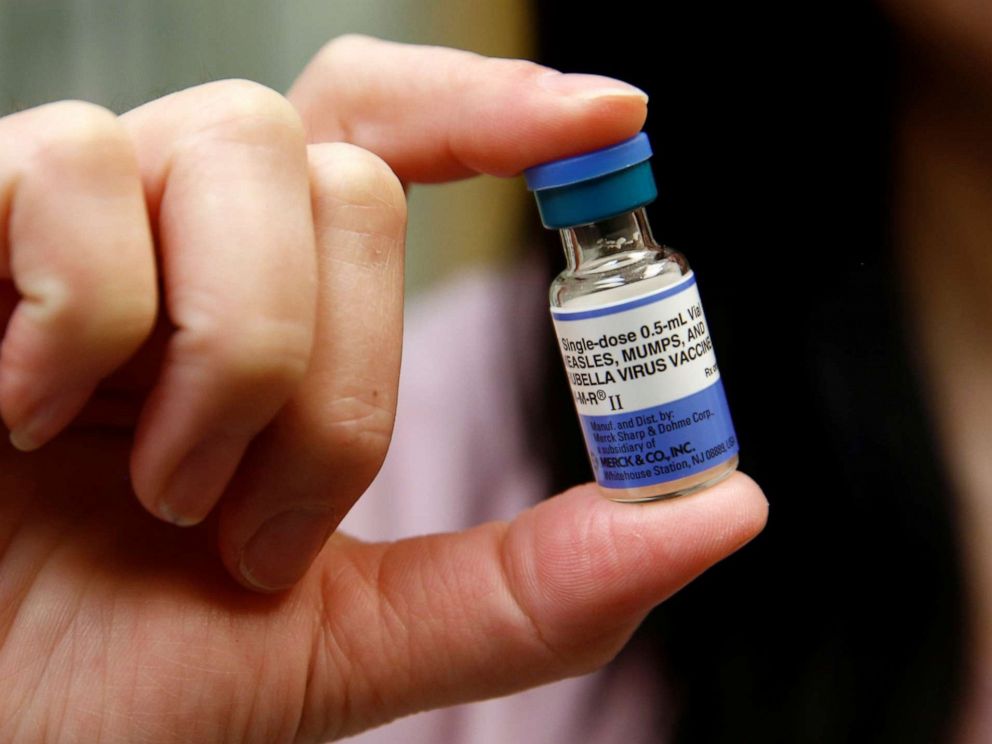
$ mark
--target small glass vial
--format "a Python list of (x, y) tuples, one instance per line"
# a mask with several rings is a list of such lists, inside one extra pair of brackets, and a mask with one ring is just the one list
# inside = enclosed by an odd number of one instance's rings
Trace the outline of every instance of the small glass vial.
[(525, 171), (528, 188), (534, 190), (544, 226), (560, 230), (568, 267), (553, 281), (550, 291), (551, 316), (596, 481), (606, 497), (619, 501), (645, 501), (687, 494), (712, 485), (737, 469), (738, 445), (695, 279), (683, 254), (654, 242), (644, 207), (656, 198), (657, 192), (650, 167), (651, 147), (643, 132), (626, 141), (592, 153), (542, 164)]

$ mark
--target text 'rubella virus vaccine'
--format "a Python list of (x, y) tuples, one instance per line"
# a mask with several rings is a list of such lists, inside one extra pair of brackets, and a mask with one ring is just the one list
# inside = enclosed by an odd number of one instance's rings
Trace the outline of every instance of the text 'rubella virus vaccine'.
[(645, 133), (601, 150), (536, 166), (524, 172), (529, 190), (534, 190), (544, 226), (560, 230), (568, 267), (551, 283), (551, 316), (597, 483), (609, 498), (621, 501), (641, 501), (683, 495), (710, 485), (733, 472), (738, 464), (738, 445), (694, 275), (682, 254), (654, 242), (644, 207), (656, 198), (657, 192), (650, 167), (651, 147)]

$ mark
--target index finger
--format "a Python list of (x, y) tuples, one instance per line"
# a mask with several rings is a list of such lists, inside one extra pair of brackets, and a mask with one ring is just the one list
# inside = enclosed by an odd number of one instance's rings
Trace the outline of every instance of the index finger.
[(385, 160), (403, 182), (440, 182), (480, 173), (509, 177), (532, 165), (605, 146), (637, 134), (646, 119), (647, 94), (621, 81), (594, 75), (566, 74), (523, 60), (487, 58), (465, 51), (388, 42), (351, 34), (329, 42), (306, 68), (287, 95), (304, 120), (310, 141), (346, 141), (372, 151)]

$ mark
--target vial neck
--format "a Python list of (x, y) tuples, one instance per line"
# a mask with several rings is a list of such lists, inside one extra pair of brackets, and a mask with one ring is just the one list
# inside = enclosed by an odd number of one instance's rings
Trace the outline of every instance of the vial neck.
[(595, 269), (600, 266), (607, 267), (621, 255), (633, 251), (657, 250), (644, 207), (629, 212), (593, 223), (560, 230), (568, 267), (570, 271)]

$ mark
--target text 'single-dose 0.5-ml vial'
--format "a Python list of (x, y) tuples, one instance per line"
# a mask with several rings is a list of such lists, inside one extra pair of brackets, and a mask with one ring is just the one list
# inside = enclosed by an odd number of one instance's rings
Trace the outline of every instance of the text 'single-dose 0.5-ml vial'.
[(552, 319), (595, 477), (604, 494), (616, 501), (640, 501), (684, 495), (712, 484), (734, 471), (738, 462), (738, 445), (694, 275), (682, 254), (654, 242), (644, 207), (658, 196), (650, 166), (651, 147), (644, 133), (596, 152), (542, 164), (525, 171), (528, 188), (534, 190), (544, 226), (560, 230), (568, 266), (552, 283), (550, 293)]

